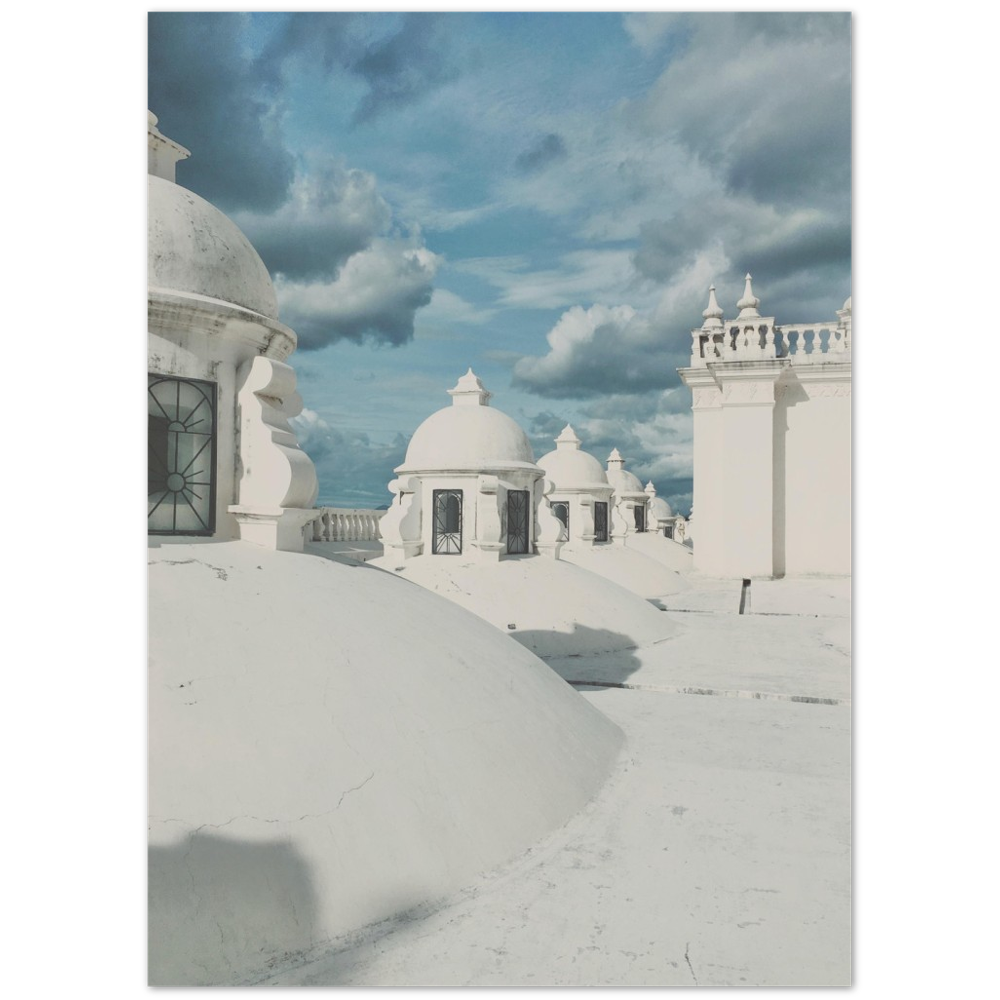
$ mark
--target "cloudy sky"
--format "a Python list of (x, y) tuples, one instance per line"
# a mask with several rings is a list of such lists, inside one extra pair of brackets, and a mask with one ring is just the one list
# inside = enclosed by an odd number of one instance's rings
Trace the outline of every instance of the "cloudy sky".
[(522, 423), (540, 457), (567, 421), (601, 461), (617, 446), (633, 471), (686, 513), (691, 493), (691, 398), (674, 370), (685, 363), (712, 282), (729, 316), (750, 270), (763, 313), (788, 323), (831, 319), (851, 290), (851, 21), (847, 14), (537, 14), (157, 13), (149, 16), (149, 103), (164, 133), (192, 150), (177, 179), (227, 212), (251, 238), (273, 275), (283, 319), (300, 337), (294, 360), (307, 410), (296, 421), (300, 439), (317, 464), (323, 505), (375, 507), (389, 502), (386, 485), (418, 423), (449, 401), (445, 392), (470, 365), (494, 393), (493, 404)]

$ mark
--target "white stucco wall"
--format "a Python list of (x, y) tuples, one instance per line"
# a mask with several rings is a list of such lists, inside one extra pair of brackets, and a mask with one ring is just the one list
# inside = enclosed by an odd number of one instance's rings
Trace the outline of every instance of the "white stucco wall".
[(694, 568), (711, 576), (724, 574), (725, 520), (723, 446), (723, 415), (721, 407), (721, 392), (716, 386), (694, 388), (693, 429), (694, 438), (693, 455), (693, 507), (698, 511), (698, 537), (694, 549)]
[(698, 524), (693, 568), (710, 575), (730, 577), (766, 577), (790, 574), (850, 574), (851, 568), (851, 372), (849, 359), (819, 363), (737, 362), (681, 371), (692, 391), (694, 430), (694, 501)]
[[(772, 405), (769, 401), (724, 406), (722, 435), (723, 527), (724, 557), (722, 567), (725, 575), (744, 577), (770, 577), (773, 572), (772, 512), (773, 492), (772, 459)], [(770, 396), (770, 385), (762, 384), (756, 395)]]
[(804, 383), (788, 390), (780, 401), (775, 415), (776, 442), (784, 429), (783, 477), (784, 481), (783, 505), (776, 507), (776, 514), (784, 516), (784, 572), (788, 574), (830, 573), (851, 574), (852, 487), (850, 382), (824, 382)]

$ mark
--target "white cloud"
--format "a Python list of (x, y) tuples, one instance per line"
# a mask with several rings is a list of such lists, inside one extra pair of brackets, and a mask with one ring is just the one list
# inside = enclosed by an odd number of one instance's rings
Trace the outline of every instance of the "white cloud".
[(412, 240), (378, 238), (366, 249), (349, 257), (334, 281), (302, 282), (279, 278), (275, 283), (281, 314), (299, 335), (300, 348), (317, 348), (341, 339), (359, 341), (365, 337), (400, 345), (413, 337), (414, 311), (431, 301), (433, 280), (443, 259)]

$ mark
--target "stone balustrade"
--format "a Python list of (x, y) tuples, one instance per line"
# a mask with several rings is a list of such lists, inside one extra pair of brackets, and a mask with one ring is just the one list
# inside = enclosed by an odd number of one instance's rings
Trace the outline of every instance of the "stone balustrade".
[(788, 359), (792, 365), (807, 365), (848, 359), (851, 349), (850, 326), (835, 322), (775, 326), (770, 321), (757, 321), (748, 323), (733, 324), (721, 329), (697, 329), (692, 331), (692, 346), (691, 367), (705, 367), (710, 363), (718, 363), (772, 359)]
[(379, 523), (386, 510), (324, 508), (316, 508), (316, 517), (305, 527), (306, 537), (314, 541), (346, 542), (377, 541), (381, 538)]
[(691, 368), (704, 368), (711, 364), (768, 360), (788, 360), (791, 365), (798, 366), (850, 361), (852, 318), (851, 297), (837, 313), (838, 319), (828, 322), (776, 326), (774, 317), (762, 317), (758, 310), (761, 301), (753, 294), (751, 274), (746, 274), (744, 296), (736, 303), (740, 312), (735, 319), (726, 321), (716, 298), (714, 285), (709, 290), (709, 304), (702, 314), (705, 321), (701, 327), (692, 331)]

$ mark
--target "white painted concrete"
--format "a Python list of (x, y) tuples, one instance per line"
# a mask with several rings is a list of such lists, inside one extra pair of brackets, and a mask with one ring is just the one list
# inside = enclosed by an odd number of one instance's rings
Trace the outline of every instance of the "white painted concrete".
[(348, 561), (262, 549), (240, 542), (163, 540), (149, 548), (149, 722), (150, 982), (159, 985), (238, 983), (265, 974), (270, 966), (364, 925), (396, 915), (458, 888), (562, 825), (596, 793), (616, 758), (620, 732), (530, 652), (478, 618), (388, 574)]
[[(849, 589), (844, 581), (755, 581), (768, 615), (737, 616), (732, 611), (733, 586), (706, 580), (677, 598), (702, 610), (676, 614), (685, 631), (668, 642), (627, 653), (551, 660), (558, 669), (638, 686), (631, 689), (582, 687), (586, 698), (625, 730), (628, 742), (615, 777), (580, 815), (508, 865), (479, 877), (449, 899), (355, 934), (266, 980), (269, 985), (662, 986), (848, 986), (851, 981), (851, 742), (849, 705), (792, 702), (794, 696), (835, 699), (849, 693), (850, 648), (830, 649), (830, 637), (849, 640)], [(670, 685), (717, 690), (720, 696), (669, 693)]]

